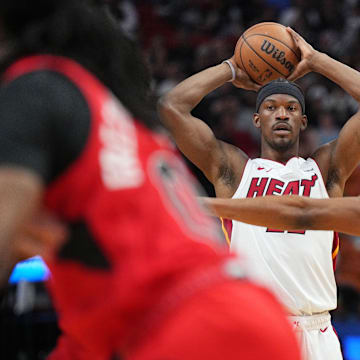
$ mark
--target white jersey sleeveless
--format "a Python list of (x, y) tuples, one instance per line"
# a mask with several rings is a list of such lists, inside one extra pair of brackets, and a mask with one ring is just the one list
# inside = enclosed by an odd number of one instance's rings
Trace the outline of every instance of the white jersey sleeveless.
[[(285, 305), (291, 315), (309, 315), (335, 309), (337, 304), (336, 285), (334, 276), (333, 259), (337, 252), (338, 243), (334, 245), (334, 233), (330, 231), (315, 231), (291, 232), (250, 225), (233, 220), (231, 235), (231, 249), (247, 257), (252, 274), (256, 279), (270, 287)], [(241, 182), (233, 198), (241, 198), (270, 195), (282, 195), (291, 194), (307, 196), (318, 198), (327, 198), (328, 196), (319, 168), (313, 159), (305, 159), (293, 157), (285, 165), (271, 160), (263, 159), (254, 159), (247, 162)], [(276, 212), (271, 216), (277, 216)]]

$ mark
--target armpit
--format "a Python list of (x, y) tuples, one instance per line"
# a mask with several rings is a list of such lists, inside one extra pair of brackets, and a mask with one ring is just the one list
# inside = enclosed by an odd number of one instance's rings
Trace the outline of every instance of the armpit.
[(340, 184), (340, 182), (341, 178), (338, 170), (333, 168), (332, 168), (330, 169), (329, 170), (326, 184), (326, 188), (328, 192), (331, 192), (334, 188), (335, 186)]
[(236, 184), (236, 179), (234, 171), (228, 166), (226, 165), (221, 165), (219, 169), (219, 178), (223, 184), (229, 187), (233, 188)]

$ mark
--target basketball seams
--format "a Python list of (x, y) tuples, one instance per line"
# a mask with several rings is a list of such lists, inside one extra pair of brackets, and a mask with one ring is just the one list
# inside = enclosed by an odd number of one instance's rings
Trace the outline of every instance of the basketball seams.
[(246, 34), (249, 30), (253, 30), (259, 27), (271, 25), (269, 26), (277, 26), (283, 29), (284, 27), (285, 29), (285, 26), (281, 24), (273, 22), (265, 22), (258, 24), (254, 25), (246, 30), (243, 34), (242, 36)]
[(261, 36), (270, 38), (279, 42), (289, 49), (295, 55), (299, 62), (301, 59), (302, 58), (298, 56), (294, 50), (281, 40), (269, 35), (261, 33), (255, 33), (250, 35), (245, 38), (243, 34), (242, 37), (246, 40), (251, 37), (254, 36)]
[(240, 47), (239, 52), (242, 65), (242, 66), (244, 70), (251, 79), (256, 83), (260, 85), (251, 75), (251, 74), (247, 72), (249, 71), (247, 71), (242, 58), (242, 54), (241, 50), (243, 45), (244, 45), (245, 41), (245, 39), (243, 35), (240, 37), (244, 40), (243, 41)]
[(279, 73), (279, 74), (285, 78), (291, 74), (287, 75), (286, 75), (282, 73), (272, 65), (256, 52), (254, 48), (248, 43), (246, 38), (244, 37), (243, 39), (247, 46), (260, 58), (268, 65), (274, 70)]

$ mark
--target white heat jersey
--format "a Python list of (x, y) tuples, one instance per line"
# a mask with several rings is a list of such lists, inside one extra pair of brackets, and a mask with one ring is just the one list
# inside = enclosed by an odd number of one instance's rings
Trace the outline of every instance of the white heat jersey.
[[(270, 287), (284, 304), (291, 315), (309, 315), (326, 311), (336, 308), (337, 302), (333, 260), (336, 256), (338, 249), (338, 239), (332, 231), (285, 231), (250, 225), (233, 220), (231, 235), (231, 249), (246, 256), (249, 263), (250, 270), (256, 279)], [(247, 162), (241, 182), (233, 198), (241, 198), (270, 195), (296, 195), (309, 196), (315, 198), (327, 198), (328, 195), (319, 168), (314, 160), (293, 157), (285, 165), (268, 159), (254, 159)], [(276, 212), (271, 216), (277, 216)]]

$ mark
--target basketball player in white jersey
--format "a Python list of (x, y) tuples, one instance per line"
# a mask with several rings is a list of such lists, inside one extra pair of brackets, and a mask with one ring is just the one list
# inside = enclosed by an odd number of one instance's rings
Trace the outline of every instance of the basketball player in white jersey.
[[(232, 198), (290, 194), (320, 198), (342, 196), (345, 182), (360, 161), (360, 112), (349, 119), (336, 140), (321, 147), (307, 160), (298, 157), (300, 132), (307, 127), (304, 96), (296, 84), (284, 80), (271, 82), (259, 90), (253, 124), (261, 133), (261, 158), (251, 160), (238, 148), (217, 139), (206, 123), (191, 114), (192, 109), (208, 94), (228, 81), (243, 89), (258, 90), (259, 86), (253, 83), (231, 58), (224, 63), (206, 69), (183, 81), (159, 100), (159, 109), (162, 120), (171, 133), (180, 149), (193, 163), (199, 167), (215, 188), (217, 197)], [(261, 227), (234, 221), (231, 236), (231, 249), (246, 255), (256, 278), (265, 283), (278, 295), (286, 307), (302, 344), (305, 359), (316, 360), (337, 360), (342, 358), (339, 342), (331, 326), (329, 311), (336, 308), (336, 287), (333, 269), (333, 260), (339, 248), (332, 231), (315, 232), (306, 229), (306, 222), (300, 230), (284, 231), (271, 227)], [(315, 50), (296, 33), (289, 29), (302, 54), (302, 59), (290, 79), (294, 79), (311, 71), (319, 73), (336, 83), (360, 102), (360, 73), (353, 69)]]

